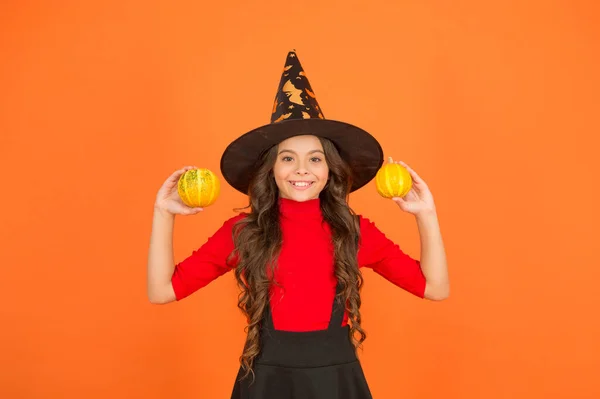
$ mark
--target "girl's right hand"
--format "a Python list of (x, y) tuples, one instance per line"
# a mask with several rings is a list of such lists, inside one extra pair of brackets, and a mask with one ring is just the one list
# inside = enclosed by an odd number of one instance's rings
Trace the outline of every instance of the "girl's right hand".
[(187, 166), (176, 171), (168, 177), (159, 190), (156, 197), (155, 208), (160, 211), (175, 215), (179, 214), (184, 215), (190, 215), (197, 214), (204, 209), (199, 207), (192, 208), (183, 203), (178, 193), (177, 188), (178, 181), (181, 175), (187, 171), (198, 167), (192, 166)]

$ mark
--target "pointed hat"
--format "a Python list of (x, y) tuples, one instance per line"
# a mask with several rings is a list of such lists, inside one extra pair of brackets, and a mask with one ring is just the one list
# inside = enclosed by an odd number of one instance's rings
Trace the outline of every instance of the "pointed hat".
[(252, 130), (233, 141), (225, 150), (221, 159), (221, 171), (224, 178), (231, 186), (242, 193), (247, 194), (250, 180), (256, 164), (262, 154), (271, 147), (291, 137), (301, 135), (313, 135), (329, 139), (335, 145), (341, 156), (349, 165), (353, 174), (352, 192), (359, 189), (372, 180), (383, 163), (383, 151), (377, 140), (366, 131), (348, 123), (325, 118), (310, 84), (295, 51), (291, 50), (288, 54), (272, 109), (271, 123)]

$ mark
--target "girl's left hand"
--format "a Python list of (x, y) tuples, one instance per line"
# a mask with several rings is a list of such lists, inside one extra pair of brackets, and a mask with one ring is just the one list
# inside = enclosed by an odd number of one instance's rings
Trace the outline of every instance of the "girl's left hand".
[(399, 161), (398, 163), (408, 170), (412, 179), (412, 188), (403, 198), (395, 197), (391, 199), (397, 203), (401, 210), (414, 215), (418, 215), (424, 213), (435, 212), (435, 206), (432, 194), (424, 180), (413, 170), (406, 163)]

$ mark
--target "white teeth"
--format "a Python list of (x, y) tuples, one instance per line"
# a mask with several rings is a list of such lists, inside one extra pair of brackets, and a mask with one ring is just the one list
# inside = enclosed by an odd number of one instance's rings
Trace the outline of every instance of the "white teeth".
[(297, 187), (306, 187), (312, 184), (313, 183), (303, 182), (291, 182), (291, 184)]

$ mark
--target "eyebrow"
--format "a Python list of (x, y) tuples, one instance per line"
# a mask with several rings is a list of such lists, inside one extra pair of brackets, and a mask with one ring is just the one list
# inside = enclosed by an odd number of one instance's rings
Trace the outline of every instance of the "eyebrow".
[[(279, 151), (278, 155), (283, 153), (286, 152), (287, 152), (298, 155), (297, 154), (295, 151), (287, 149), (282, 149), (284, 150)], [(323, 151), (321, 150), (315, 149), (317, 150), (312, 150), (307, 153), (310, 154), (311, 154), (319, 152), (320, 153), (324, 155), (325, 155)]]

